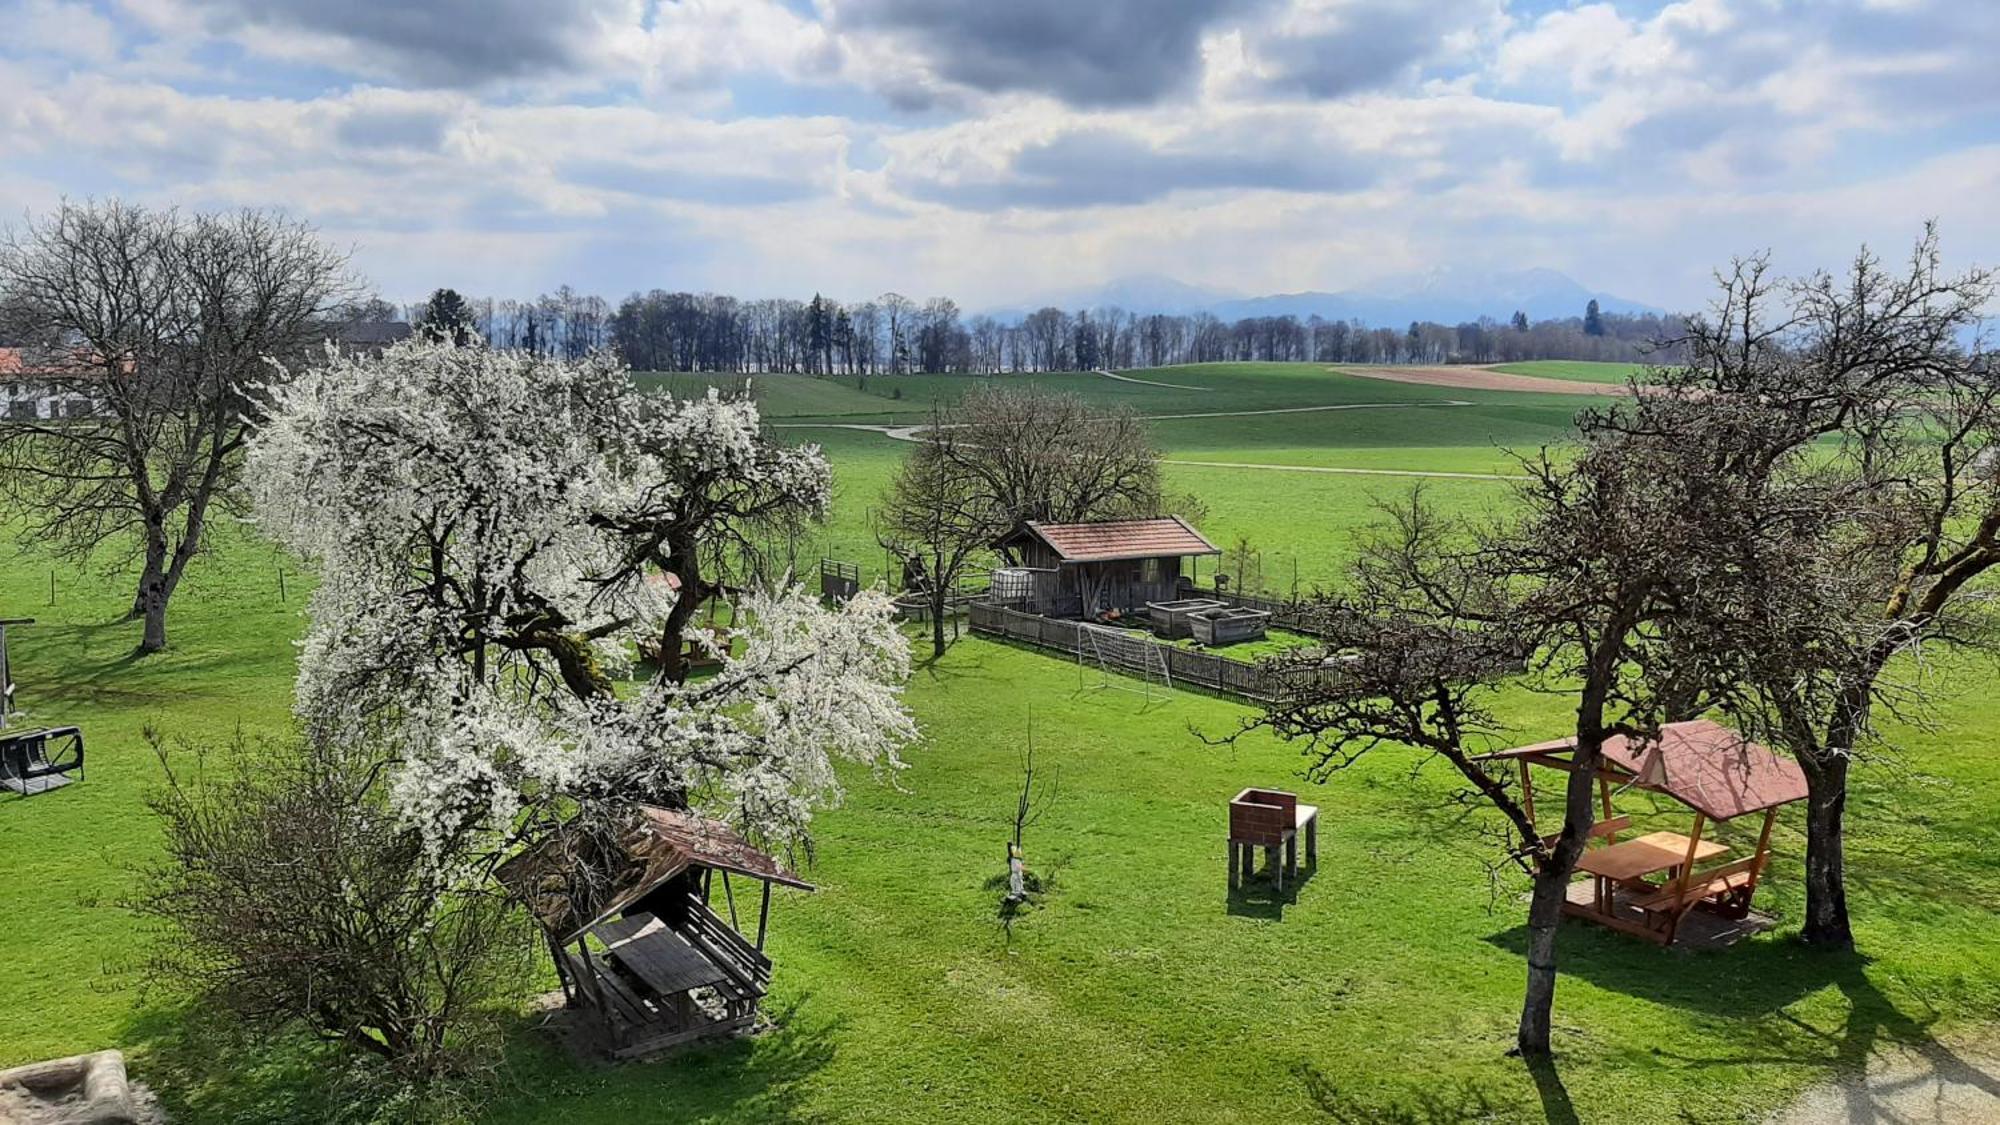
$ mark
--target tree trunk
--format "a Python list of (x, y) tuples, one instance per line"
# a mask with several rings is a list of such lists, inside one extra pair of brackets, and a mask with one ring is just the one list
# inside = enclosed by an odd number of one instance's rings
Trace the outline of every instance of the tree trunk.
[(931, 599), (932, 621), (933, 659), (941, 658), (945, 653), (947, 645), (945, 634), (945, 614), (948, 597), (940, 585)]
[(164, 531), (158, 519), (154, 518), (147, 521), (145, 557), (139, 588), (135, 598), (134, 615), (143, 619), (143, 635), (138, 650), (141, 654), (158, 652), (166, 648), (166, 612), (170, 594), (170, 577), (167, 565), (167, 549)]
[(1534, 879), (1529, 914), (1526, 958), (1528, 966), (1527, 983), (1517, 1035), (1517, 1050), (1524, 1056), (1547, 1056), (1551, 1050), (1552, 1011), (1556, 982), (1556, 946), (1569, 874), (1552, 864), (1537, 871)]
[[(1551, 1053), (1552, 1010), (1556, 984), (1557, 942), (1568, 885), (1596, 819), (1595, 790), (1600, 761), (1602, 733), (1590, 738), (1580, 737), (1565, 784), (1564, 827), (1551, 852), (1536, 868), (1530, 903), (1526, 957), (1528, 966), (1527, 983), (1517, 1034), (1517, 1051), (1525, 1057), (1545, 1057)], [(1595, 722), (1584, 725), (1601, 730)]]
[(1840, 953), (1854, 949), (1844, 884), (1844, 810), (1850, 759), (1837, 755), (1811, 765), (1805, 770), (1808, 786), (1806, 877), (1806, 918), (1800, 939), (1810, 946)]
[(150, 603), (149, 592), (156, 590), (164, 584), (166, 567), (166, 548), (164, 535), (155, 533), (149, 524), (141, 574), (127, 620), (135, 620), (147, 617)]

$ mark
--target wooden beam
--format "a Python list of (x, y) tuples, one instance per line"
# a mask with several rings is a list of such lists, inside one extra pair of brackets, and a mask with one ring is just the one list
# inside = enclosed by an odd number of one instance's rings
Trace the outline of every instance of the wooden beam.
[(764, 946), (771, 896), (771, 885), (770, 881), (764, 881), (760, 908), (755, 946), (760, 952)]
[(1705, 815), (1697, 811), (1690, 836), (1688, 848), (1675, 885), (1678, 890), (1684, 891), (1690, 879), (1698, 848), (1702, 838), (1706, 820)]
[(722, 869), (722, 877), (730, 918), (731, 927), (740, 931), (740, 927), (734, 902), (732, 888), (728, 869)]
[(1527, 819), (1532, 826), (1535, 820), (1534, 795), (1529, 762), (1525, 758), (1520, 761), (1520, 769), (1524, 811)]

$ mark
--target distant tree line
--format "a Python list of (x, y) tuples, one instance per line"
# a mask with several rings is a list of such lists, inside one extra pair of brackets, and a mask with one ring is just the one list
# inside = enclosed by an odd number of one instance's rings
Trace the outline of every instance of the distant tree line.
[(1280, 361), (1373, 364), (1495, 363), (1547, 359), (1673, 362), (1677, 355), (1655, 351), (1655, 343), (1681, 335), (1679, 317), (1602, 312), (1593, 300), (1578, 316), (1532, 322), (1521, 311), (1504, 321), (1486, 317), (1453, 325), (1420, 320), (1401, 328), (1291, 315), (1222, 320), (1211, 314), (1134, 314), (1118, 308), (1067, 310), (1047, 306), (1013, 321), (983, 314), (967, 317), (949, 297), (917, 301), (894, 292), (848, 304), (815, 294), (810, 300), (758, 299), (657, 290), (632, 294), (617, 305), (566, 287), (530, 300), (465, 298), (440, 289), (459, 305), (441, 317), (423, 303), (402, 311), (415, 324), (457, 324), (465, 316), (479, 336), (495, 347), (571, 359), (608, 347), (635, 370), (816, 373), (820, 374), (989, 373), (1145, 367), (1220, 361)]

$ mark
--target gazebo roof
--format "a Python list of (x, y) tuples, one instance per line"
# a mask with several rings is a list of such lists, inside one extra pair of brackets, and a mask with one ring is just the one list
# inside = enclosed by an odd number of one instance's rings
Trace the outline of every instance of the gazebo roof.
[[(1807, 796), (1805, 775), (1797, 763), (1711, 720), (1699, 719), (1662, 725), (1657, 739), (1633, 740), (1621, 735), (1608, 739), (1603, 746), (1605, 765), (1630, 777), (1632, 787), (1664, 793), (1714, 820), (1724, 820), (1801, 800)], [(1567, 755), (1575, 750), (1575, 738), (1563, 738), (1510, 749), (1487, 756), (1494, 759), (1521, 759), (1566, 770), (1572, 765)]]
[(1028, 520), (1000, 540), (1002, 544), (1029, 535), (1047, 544), (1064, 563), (1079, 563), (1222, 554), (1218, 549), (1188, 523), (1176, 516), (1158, 518), (1061, 524)]
[(603, 860), (603, 865), (618, 870), (590, 872), (576, 869), (591, 864), (562, 850), (553, 839), (505, 862), (496, 872), (496, 878), (525, 904), (545, 930), (563, 944), (573, 940), (587, 928), (626, 909), (663, 884), (693, 866), (714, 868), (809, 891), (815, 889), (726, 825), (688, 811), (641, 806), (633, 828), (619, 842), (620, 854)]

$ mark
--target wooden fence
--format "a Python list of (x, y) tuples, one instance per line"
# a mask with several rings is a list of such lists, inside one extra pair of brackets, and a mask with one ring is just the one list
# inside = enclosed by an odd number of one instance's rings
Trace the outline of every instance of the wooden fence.
[[(1220, 655), (1169, 645), (1145, 637), (1141, 639), (1161, 656), (1169, 678), (1175, 686), (1195, 686), (1233, 697), (1266, 703), (1281, 696), (1283, 686), (1279, 679), (1260, 665)], [(972, 630), (1074, 655), (1079, 652), (1081, 630), (1078, 622), (1015, 611), (985, 602), (973, 602), (969, 608)], [(1141, 678), (1160, 667), (1127, 653), (1122, 646), (1115, 646), (1100, 653), (1107, 665)]]

